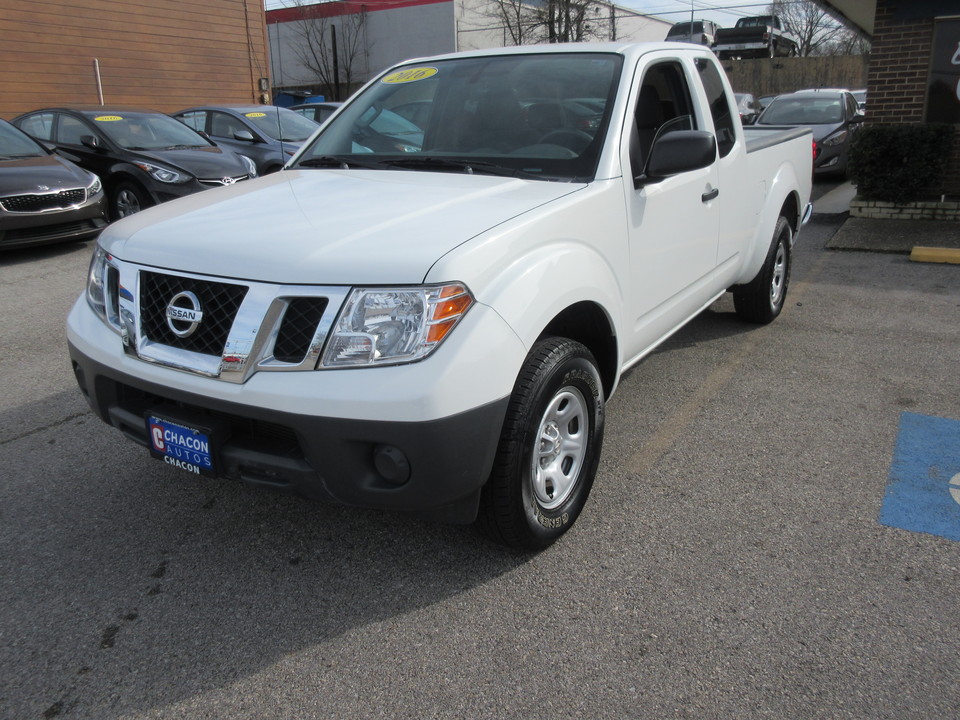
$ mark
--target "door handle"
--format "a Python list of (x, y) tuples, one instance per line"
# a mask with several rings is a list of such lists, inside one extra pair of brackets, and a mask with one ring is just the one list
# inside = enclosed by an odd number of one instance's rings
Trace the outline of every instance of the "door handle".
[(719, 188), (715, 188), (701, 195), (702, 202), (706, 203), (715, 198), (719, 195)]

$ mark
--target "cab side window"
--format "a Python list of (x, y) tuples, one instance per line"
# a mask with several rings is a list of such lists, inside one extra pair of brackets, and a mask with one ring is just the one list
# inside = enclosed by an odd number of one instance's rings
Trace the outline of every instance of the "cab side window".
[(250, 131), (245, 127), (241, 121), (230, 115), (223, 113), (216, 112), (211, 113), (212, 119), (210, 134), (217, 137), (233, 139), (235, 133), (245, 130)]
[(57, 142), (64, 144), (81, 145), (81, 138), (85, 135), (93, 135), (93, 132), (81, 121), (69, 115), (60, 114), (57, 128)]
[(205, 127), (206, 121), (206, 112), (202, 111), (193, 111), (177, 116), (177, 119), (198, 132), (203, 132), (207, 129)]
[(19, 124), (20, 129), (33, 137), (42, 140), (53, 141), (53, 127), (54, 113), (38, 113), (23, 119)]
[(645, 71), (634, 112), (634, 126), (631, 133), (630, 144), (631, 166), (634, 178), (642, 173), (655, 138), (672, 131), (696, 129), (692, 100), (684, 73), (678, 61), (668, 61), (655, 64)]
[(725, 157), (732, 149), (736, 140), (736, 135), (734, 129), (734, 115), (730, 112), (731, 104), (725, 91), (721, 77), (714, 63), (702, 58), (696, 61), (700, 79), (708, 101), (715, 129), (720, 157)]

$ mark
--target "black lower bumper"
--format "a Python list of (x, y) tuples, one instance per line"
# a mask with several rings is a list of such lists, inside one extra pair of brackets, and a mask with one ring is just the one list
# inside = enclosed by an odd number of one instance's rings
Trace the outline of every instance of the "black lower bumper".
[[(145, 415), (149, 411), (216, 425), (220, 429), (216, 452), (220, 475), (267, 488), (355, 506), (410, 511), (444, 522), (469, 523), (476, 518), (480, 489), (491, 472), (508, 398), (450, 417), (425, 422), (390, 422), (323, 417), (264, 409), (190, 394), (144, 382), (91, 360), (71, 345), (70, 353), (77, 382), (97, 416), (146, 448), (149, 443)], [(289, 373), (290, 382), (296, 382), (296, 373)]]

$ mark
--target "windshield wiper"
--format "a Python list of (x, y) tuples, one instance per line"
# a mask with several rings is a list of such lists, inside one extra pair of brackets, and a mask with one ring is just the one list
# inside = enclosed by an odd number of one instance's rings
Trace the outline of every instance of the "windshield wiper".
[(487, 161), (440, 157), (403, 157), (405, 158), (386, 159), (381, 162), (387, 165), (401, 168), (435, 170), (459, 170), (469, 174), (485, 174), (508, 177), (520, 177), (542, 179), (539, 175), (515, 168), (500, 165)]
[(209, 146), (203, 145), (193, 145), (179, 144), (165, 147), (164, 150), (180, 150), (185, 149), (204, 148)]
[(298, 162), (295, 167), (335, 168), (344, 169), (360, 168), (365, 169), (384, 169), (384, 163), (380, 161), (358, 159), (353, 156), (332, 156), (326, 155), (309, 158)]

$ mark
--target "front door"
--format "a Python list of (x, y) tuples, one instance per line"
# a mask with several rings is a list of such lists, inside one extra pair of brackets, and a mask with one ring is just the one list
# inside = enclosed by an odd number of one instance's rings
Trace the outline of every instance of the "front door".
[[(626, 361), (643, 355), (679, 324), (691, 316), (715, 295), (711, 282), (717, 263), (720, 206), (718, 165), (714, 163), (709, 167), (687, 172), (653, 183), (642, 183), (638, 189), (626, 181), (629, 228), (630, 282), (628, 309), (633, 333), (624, 355)], [(635, 177), (641, 174), (654, 139), (675, 130), (706, 129), (704, 119), (696, 111), (685, 66), (680, 61), (667, 59), (648, 66), (642, 76), (635, 104), (628, 166)]]

